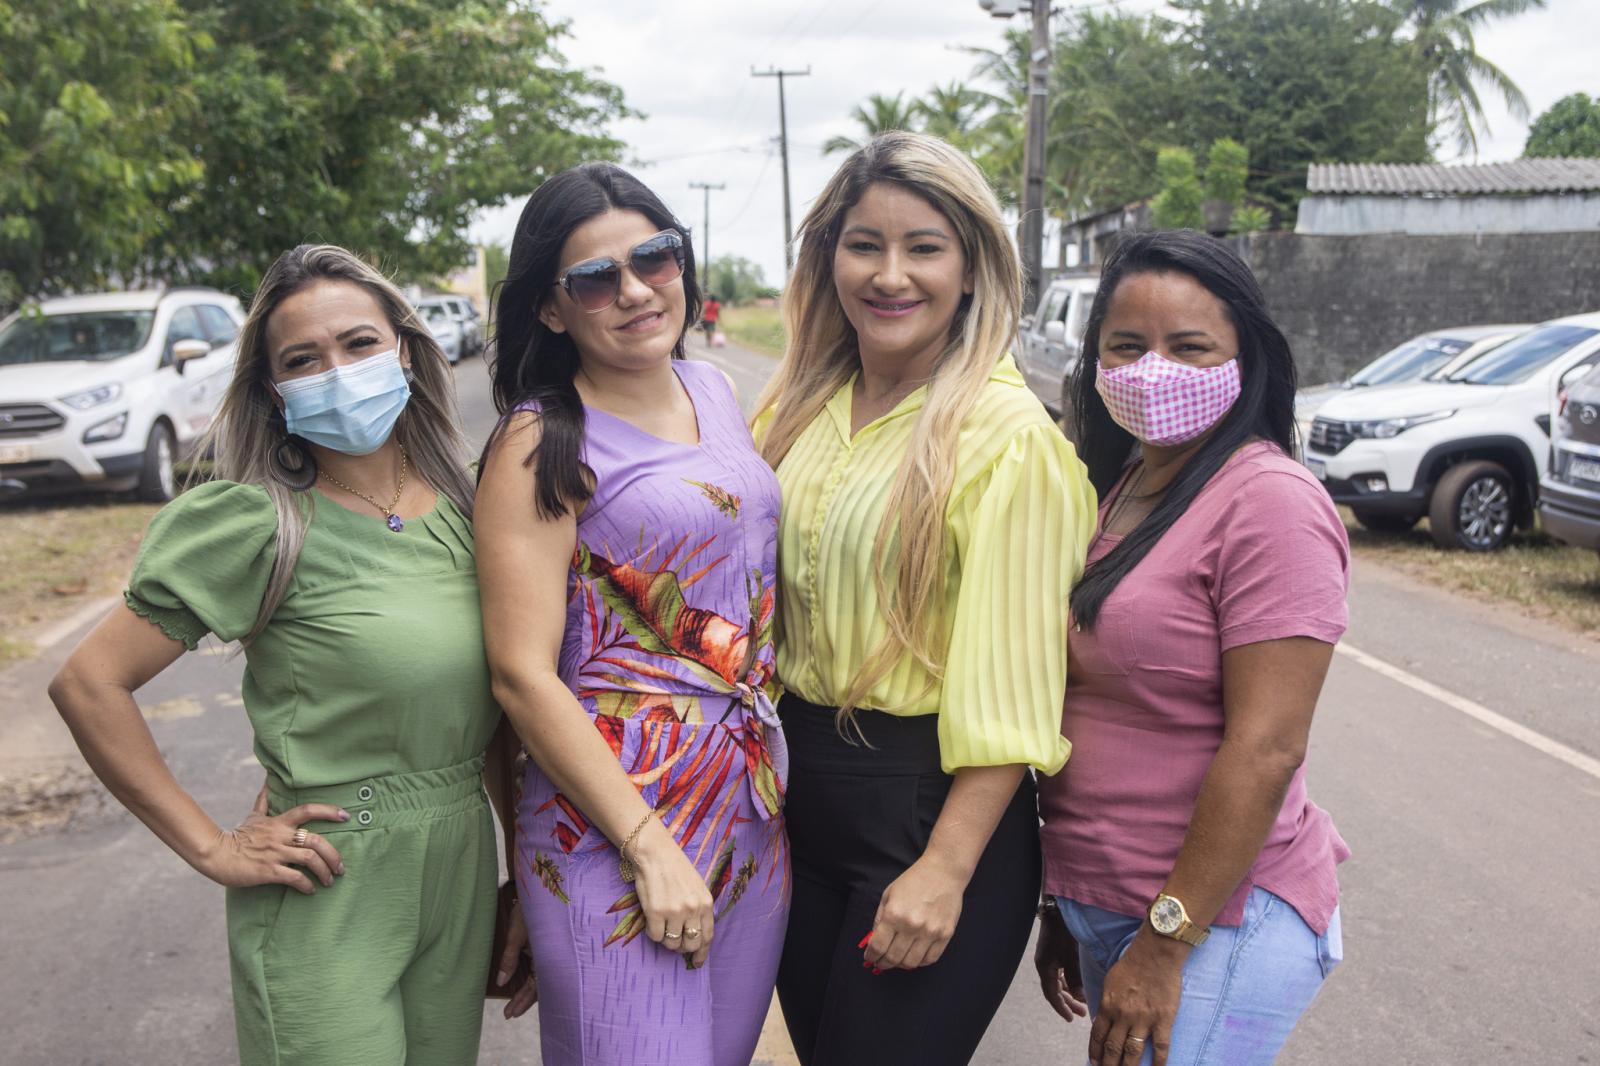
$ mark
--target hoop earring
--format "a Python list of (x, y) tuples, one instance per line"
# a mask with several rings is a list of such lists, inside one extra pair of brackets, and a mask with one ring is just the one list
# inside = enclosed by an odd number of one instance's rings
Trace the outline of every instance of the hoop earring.
[(316, 461), (303, 438), (293, 435), (285, 435), (272, 449), (269, 464), (269, 470), (273, 478), (290, 489), (299, 492), (308, 491), (315, 483), (319, 474)]

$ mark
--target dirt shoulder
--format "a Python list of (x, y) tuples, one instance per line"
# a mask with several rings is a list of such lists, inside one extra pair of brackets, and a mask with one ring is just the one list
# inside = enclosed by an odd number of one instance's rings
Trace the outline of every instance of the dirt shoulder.
[(1425, 520), (1407, 533), (1375, 533), (1364, 529), (1341, 507), (1353, 550), (1359, 557), (1400, 572), (1435, 587), (1486, 604), (1512, 608), (1524, 616), (1549, 622), (1566, 631), (1600, 642), (1600, 560), (1593, 551), (1567, 546), (1537, 531), (1516, 534), (1504, 550), (1488, 553), (1441, 550), (1433, 543)]
[(34, 656), (41, 635), (96, 601), (119, 593), (128, 578), (145, 530), (159, 505), (89, 498), (9, 504), (0, 509), (0, 668)]

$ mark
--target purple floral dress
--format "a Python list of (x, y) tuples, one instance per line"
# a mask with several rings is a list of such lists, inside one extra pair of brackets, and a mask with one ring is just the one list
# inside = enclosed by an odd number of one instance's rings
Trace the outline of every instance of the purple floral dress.
[(596, 492), (579, 517), (559, 671), (627, 772), (705, 878), (714, 900), (715, 931), (707, 965), (691, 972), (680, 954), (647, 938), (637, 894), (619, 876), (617, 850), (533, 763), (529, 763), (518, 811), (516, 873), (539, 976), (541, 1049), (545, 1066), (686, 1062), (743, 1066), (750, 1061), (770, 1002), (787, 918), (790, 870), (782, 814), (787, 758), (775, 712), (773, 626), (779, 486), (755, 448), (731, 388), (720, 371), (706, 363), (678, 361), (672, 364), (695, 406), (700, 444), (669, 443), (602, 411), (587, 408), (584, 460), (597, 476)]

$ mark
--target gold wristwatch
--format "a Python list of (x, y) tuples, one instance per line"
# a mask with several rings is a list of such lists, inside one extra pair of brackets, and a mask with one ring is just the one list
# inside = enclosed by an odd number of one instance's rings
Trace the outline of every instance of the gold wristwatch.
[(1183, 903), (1175, 897), (1162, 892), (1155, 899), (1148, 909), (1148, 921), (1156, 933), (1197, 947), (1209, 937), (1209, 930), (1198, 926), (1191, 922)]

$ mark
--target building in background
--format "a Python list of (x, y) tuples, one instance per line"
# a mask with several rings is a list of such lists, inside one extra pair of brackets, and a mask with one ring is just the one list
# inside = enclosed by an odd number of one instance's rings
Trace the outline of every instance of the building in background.
[(1600, 158), (1537, 158), (1478, 165), (1337, 163), (1310, 165), (1307, 180), (1307, 196), (1299, 205), (1295, 233), (1304, 235), (1347, 236), (1370, 234), (1404, 234), (1422, 236), (1489, 234), (1569, 233), (1600, 230)]

